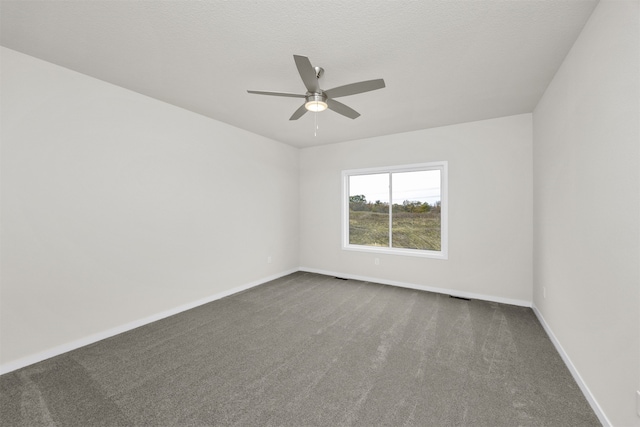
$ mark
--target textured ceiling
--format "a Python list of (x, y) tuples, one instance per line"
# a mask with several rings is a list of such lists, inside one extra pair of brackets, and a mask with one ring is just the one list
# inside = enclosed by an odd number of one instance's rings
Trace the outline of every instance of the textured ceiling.
[[(531, 112), (595, 7), (597, 0), (374, 1), (370, 0), (332, 1), (84, 1), (1, 1), (0, 43), (4, 46), (294, 146), (304, 147)], [(319, 129), (314, 137), (314, 114), (308, 113), (295, 122), (287, 120), (301, 104), (301, 99), (250, 95), (246, 89), (305, 93), (305, 89), (294, 64), (292, 54), (308, 56), (313, 65), (326, 69), (320, 82), (323, 89), (369, 79), (384, 78), (387, 88), (339, 99), (362, 114), (355, 121), (329, 111), (315, 115)]]

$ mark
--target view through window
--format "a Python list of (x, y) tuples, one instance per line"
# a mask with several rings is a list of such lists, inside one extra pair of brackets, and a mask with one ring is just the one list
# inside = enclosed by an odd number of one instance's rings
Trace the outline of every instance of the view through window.
[(344, 171), (343, 228), (343, 247), (347, 249), (367, 250), (425, 256), (446, 257), (446, 206), (442, 206), (446, 201), (446, 162), (433, 163), (395, 167)]

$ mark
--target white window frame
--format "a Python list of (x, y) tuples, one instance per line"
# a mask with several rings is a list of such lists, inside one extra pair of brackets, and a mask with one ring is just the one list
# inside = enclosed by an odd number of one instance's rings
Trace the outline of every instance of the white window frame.
[[(438, 161), (434, 162), (384, 167), (344, 170), (342, 172), (342, 249), (346, 250), (386, 254), (412, 256), (440, 259), (448, 259), (448, 161)], [(366, 175), (380, 173), (392, 173), (422, 171), (440, 170), (441, 174), (441, 251), (413, 249), (356, 245), (349, 243), (349, 177), (357, 175)], [(390, 225), (392, 221), (392, 201), (390, 198), (389, 205)], [(390, 227), (390, 245), (391, 243), (391, 225)]]

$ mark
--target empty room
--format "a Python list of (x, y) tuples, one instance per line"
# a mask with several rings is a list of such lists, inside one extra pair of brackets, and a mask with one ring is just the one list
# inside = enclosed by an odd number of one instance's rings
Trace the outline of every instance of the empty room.
[(0, 0), (0, 425), (13, 426), (640, 426), (640, 0), (222, 1)]

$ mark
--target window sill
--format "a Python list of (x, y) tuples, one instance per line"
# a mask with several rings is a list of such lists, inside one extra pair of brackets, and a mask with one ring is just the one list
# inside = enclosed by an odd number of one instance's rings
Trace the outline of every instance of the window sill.
[(446, 251), (434, 251), (410, 249), (368, 246), (356, 245), (343, 245), (341, 249), (345, 250), (361, 252), (368, 252), (373, 253), (394, 255), (409, 256), (427, 258), (447, 260), (448, 258)]

